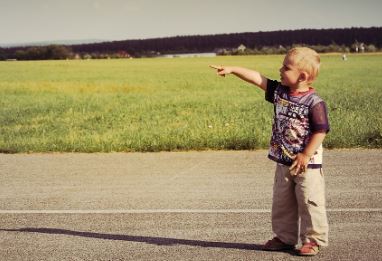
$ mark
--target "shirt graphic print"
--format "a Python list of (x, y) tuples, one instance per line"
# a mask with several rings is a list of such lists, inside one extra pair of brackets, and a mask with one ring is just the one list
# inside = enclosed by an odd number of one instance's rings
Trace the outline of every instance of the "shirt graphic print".
[[(321, 98), (317, 95), (313, 89), (302, 95), (292, 96), (289, 92), (289, 88), (278, 83), (280, 82), (268, 80), (268, 84), (266, 94), (266, 99), (274, 104), (274, 122), (272, 128), (272, 135), (268, 157), (273, 160), (279, 163), (290, 166), (293, 162), (293, 157), (298, 153), (302, 152), (308, 143), (313, 132), (318, 131), (327, 132), (329, 129), (325, 104)], [(320, 168), (322, 165), (322, 144), (320, 146), (311, 159), (308, 164), (308, 168)], [(321, 109), (312, 109), (316, 107)], [(318, 113), (321, 115), (313, 115)]]

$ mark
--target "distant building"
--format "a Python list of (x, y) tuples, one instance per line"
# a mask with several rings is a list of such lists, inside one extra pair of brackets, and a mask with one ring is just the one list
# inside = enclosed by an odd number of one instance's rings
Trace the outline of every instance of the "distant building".
[(360, 49), (362, 53), (366, 50), (365, 49), (364, 43), (361, 43), (360, 45)]
[(244, 52), (246, 50), (246, 46), (242, 44), (237, 48), (237, 51), (242, 52)]
[(224, 48), (218, 48), (213, 51), (218, 55), (228, 55), (230, 52), (231, 51)]

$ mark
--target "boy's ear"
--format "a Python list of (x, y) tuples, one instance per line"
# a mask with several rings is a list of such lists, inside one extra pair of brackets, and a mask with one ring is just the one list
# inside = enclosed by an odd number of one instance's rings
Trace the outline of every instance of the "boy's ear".
[(309, 77), (309, 74), (306, 72), (301, 72), (299, 76), (298, 82), (299, 81), (300, 82), (307, 81)]

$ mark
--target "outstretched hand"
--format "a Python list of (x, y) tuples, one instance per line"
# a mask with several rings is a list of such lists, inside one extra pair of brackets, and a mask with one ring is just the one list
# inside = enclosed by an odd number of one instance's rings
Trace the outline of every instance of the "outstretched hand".
[(210, 65), (209, 67), (210, 67), (217, 70), (217, 74), (223, 77), (225, 77), (225, 75), (232, 73), (232, 69), (231, 71), (230, 67), (226, 67), (214, 65)]

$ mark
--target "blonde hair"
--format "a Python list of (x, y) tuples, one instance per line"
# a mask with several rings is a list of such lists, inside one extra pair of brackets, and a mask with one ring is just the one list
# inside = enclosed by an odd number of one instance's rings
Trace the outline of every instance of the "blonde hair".
[(312, 83), (317, 77), (319, 72), (320, 64), (320, 58), (317, 52), (307, 47), (297, 47), (290, 49), (287, 53), (288, 57), (293, 59), (295, 64), (299, 70), (306, 72), (309, 76), (307, 80), (309, 82), (307, 83)]

